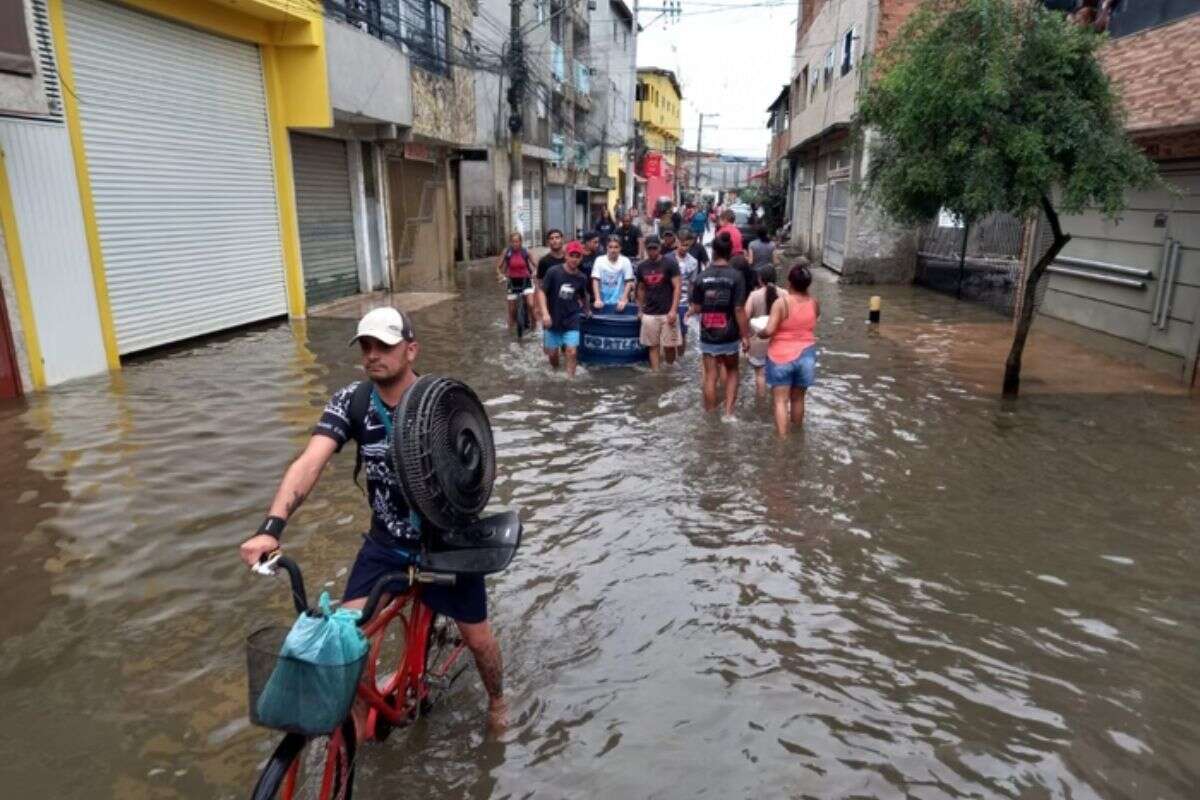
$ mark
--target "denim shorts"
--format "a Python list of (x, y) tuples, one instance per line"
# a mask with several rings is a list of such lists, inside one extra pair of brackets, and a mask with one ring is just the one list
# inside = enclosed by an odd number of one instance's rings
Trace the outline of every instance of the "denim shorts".
[(812, 345), (807, 348), (793, 361), (782, 364), (778, 364), (769, 357), (766, 359), (765, 373), (766, 382), (771, 388), (782, 387), (801, 388), (806, 389), (812, 386), (815, 381), (815, 371), (817, 351), (817, 345)]
[(730, 343), (707, 343), (702, 340), (700, 343), (700, 350), (703, 355), (710, 356), (733, 356), (738, 355), (741, 351), (741, 344), (740, 339)]
[(559, 332), (547, 329), (543, 331), (543, 344), (546, 349), (556, 350), (562, 347), (575, 348), (579, 347), (581, 335), (579, 330), (574, 330)]

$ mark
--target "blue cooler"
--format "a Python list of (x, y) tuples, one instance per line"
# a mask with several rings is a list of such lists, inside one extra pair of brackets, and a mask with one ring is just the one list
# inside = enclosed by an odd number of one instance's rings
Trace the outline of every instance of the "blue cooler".
[(581, 342), (578, 355), (581, 363), (593, 365), (627, 365), (648, 361), (648, 350), (640, 344), (640, 323), (637, 317), (638, 307), (630, 303), (621, 313), (617, 311), (615, 305), (607, 305), (581, 321)]

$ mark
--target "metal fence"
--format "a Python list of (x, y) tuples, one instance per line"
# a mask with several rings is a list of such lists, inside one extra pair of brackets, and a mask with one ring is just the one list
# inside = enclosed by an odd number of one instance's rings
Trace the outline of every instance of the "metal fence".
[[(931, 222), (921, 230), (917, 264), (917, 283), (933, 289), (986, 305), (1008, 315), (1013, 313), (1020, 274), (1020, 258), (1024, 227), (1023, 221), (1008, 214), (996, 213), (969, 225), (954, 225), (944, 218)], [(963, 254), (964, 236), (966, 240), (965, 258), (959, 259)]]
[(494, 208), (485, 206), (474, 206), (469, 208), (466, 216), (467, 234), (470, 250), (471, 258), (475, 259), (499, 254), (500, 248), (496, 245), (499, 239), (496, 228), (496, 216)]

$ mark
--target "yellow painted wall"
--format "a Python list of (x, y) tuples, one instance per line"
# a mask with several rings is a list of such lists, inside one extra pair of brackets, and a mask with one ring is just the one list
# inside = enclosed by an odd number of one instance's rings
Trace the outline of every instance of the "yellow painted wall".
[[(665, 75), (639, 70), (638, 81), (648, 87), (648, 98), (636, 104), (635, 119), (645, 127), (647, 146), (657, 150), (672, 150), (682, 139), (682, 116), (681, 111), (682, 99), (676, 91), (672, 81)], [(652, 136), (657, 143), (652, 143)]]
[(607, 157), (606, 174), (613, 182), (613, 189), (608, 191), (606, 200), (607, 206), (610, 210), (616, 206), (620, 198), (619, 192), (620, 182), (620, 176), (622, 169), (623, 160), (618, 152), (608, 152)]

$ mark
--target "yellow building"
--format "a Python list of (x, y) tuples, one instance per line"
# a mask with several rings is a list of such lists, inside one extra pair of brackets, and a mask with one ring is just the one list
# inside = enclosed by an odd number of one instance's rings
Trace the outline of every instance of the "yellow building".
[(123, 355), (268, 318), (306, 313), (305, 283), (289, 128), (329, 128), (333, 121), (327, 74), (323, 6), (314, 0), (24, 0), (15, 6), (24, 15), (31, 69), (0, 81), (0, 112), (17, 97), (29, 99), (22, 117), (0, 115), (0, 269), (15, 296), (14, 335), (23, 385), (32, 389), (119, 367)]
[(637, 73), (638, 88), (635, 118), (645, 152), (638, 166), (638, 174), (646, 180), (643, 206), (649, 215), (658, 200), (665, 197), (675, 202), (677, 198), (675, 179), (676, 149), (682, 140), (682, 92), (673, 71), (656, 68), (640, 68)]

